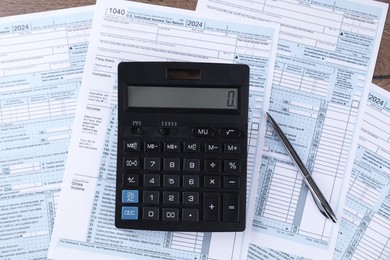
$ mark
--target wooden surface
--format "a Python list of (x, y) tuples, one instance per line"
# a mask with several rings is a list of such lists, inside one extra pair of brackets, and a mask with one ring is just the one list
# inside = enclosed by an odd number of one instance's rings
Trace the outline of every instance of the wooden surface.
[[(73, 7), (95, 4), (95, 0), (33, 0), (35, 1), (27, 0), (0, 0), (0, 17), (12, 15), (24, 14), (28, 13), (51, 10)], [(378, 57), (377, 59), (373, 82), (374, 83), (390, 91), (390, 16), (388, 12), (386, 23)], [(148, 3), (195, 10), (196, 6), (197, 0), (133, 0), (139, 2)], [(390, 0), (377, 0), (381, 2), (390, 3)], [(382, 79), (375, 79), (376, 76), (386, 77)]]

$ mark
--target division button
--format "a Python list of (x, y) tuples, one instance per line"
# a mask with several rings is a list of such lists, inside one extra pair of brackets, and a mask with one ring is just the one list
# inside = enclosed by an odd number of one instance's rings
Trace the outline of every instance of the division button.
[(221, 161), (216, 159), (206, 159), (205, 161), (204, 170), (210, 172), (217, 172), (221, 170)]

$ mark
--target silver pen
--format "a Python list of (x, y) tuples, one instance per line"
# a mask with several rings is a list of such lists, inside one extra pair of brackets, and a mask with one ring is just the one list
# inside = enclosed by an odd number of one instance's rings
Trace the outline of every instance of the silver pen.
[(321, 213), (326, 217), (336, 223), (337, 221), (336, 217), (330, 206), (326, 200), (322, 193), (318, 187), (307, 169), (293, 147), (281, 129), (276, 122), (267, 111), (267, 116), (272, 126), (295, 163), (302, 175), (305, 183), (309, 189), (314, 200)]

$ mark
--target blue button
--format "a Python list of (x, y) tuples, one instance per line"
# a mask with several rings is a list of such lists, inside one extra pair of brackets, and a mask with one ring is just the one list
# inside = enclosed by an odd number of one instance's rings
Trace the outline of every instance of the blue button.
[(123, 190), (122, 193), (122, 203), (138, 203), (139, 201), (139, 196), (138, 190)]
[(138, 207), (122, 207), (122, 215), (121, 213), (122, 220), (138, 220)]

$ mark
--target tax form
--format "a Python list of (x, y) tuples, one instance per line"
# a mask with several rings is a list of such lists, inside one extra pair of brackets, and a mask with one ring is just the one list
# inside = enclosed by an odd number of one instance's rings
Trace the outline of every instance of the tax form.
[(45, 259), (47, 255), (60, 189), (76, 106), (78, 93), (86, 55), (93, 12), (93, 6), (10, 17), (0, 18), (0, 183), (0, 259)]
[[(314, 178), (339, 219), (341, 218), (353, 162), (350, 158), (354, 156), (357, 146), (358, 137), (355, 133), (360, 127), (368, 93), (366, 86), (371, 80), (388, 6), (374, 1), (350, 1), (342, 0), (332, 1), (320, 0), (316, 1), (280, 0), (269, 1), (259, 0), (254, 1), (240, 0), (198, 0), (197, 12), (211, 14), (224, 14), (280, 23), (281, 29), (271, 95), (270, 113), (281, 126)], [(328, 259), (332, 257), (335, 246), (339, 224), (334, 224), (322, 216), (302, 182), (302, 178), (273, 131), (268, 124), (259, 179), (257, 202), (249, 208), (254, 209), (254, 218), (251, 236), (251, 244), (297, 255), (297, 247), (302, 257)]]
[(236, 19), (228, 21), (214, 20), (197, 15), (191, 11), (141, 4), (125, 1), (98, 1), (91, 36), (87, 59), (74, 127), (68, 156), (60, 201), (48, 256), (55, 259), (121, 259), (125, 258), (138, 259), (154, 258), (165, 259), (239, 259), (243, 233), (208, 233), (164, 232), (117, 229), (114, 224), (117, 130), (117, 64), (122, 61), (185, 61), (231, 63), (244, 63), (250, 65), (250, 105), (248, 173), (250, 179), (259, 170), (260, 164), (255, 164), (256, 155), (261, 153), (260, 137), (265, 134), (265, 122), (264, 111), (268, 108), (272, 75), (275, 59), (273, 55), (276, 49), (279, 27), (259, 22), (242, 23)]
[(349, 184), (347, 198), (336, 247), (334, 259), (390, 259), (390, 160), (390, 93), (372, 83), (365, 112), (356, 155), (354, 161), (352, 173), (352, 177)]

